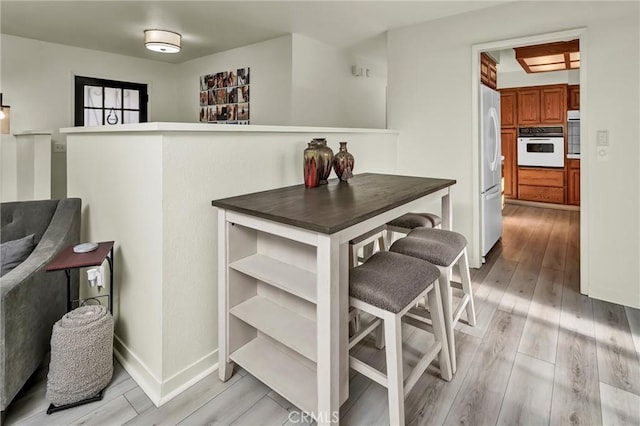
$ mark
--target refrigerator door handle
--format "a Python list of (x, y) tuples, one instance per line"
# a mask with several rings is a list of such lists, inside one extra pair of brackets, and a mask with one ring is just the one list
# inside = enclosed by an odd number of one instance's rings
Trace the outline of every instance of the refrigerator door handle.
[(500, 130), (498, 124), (499, 118), (498, 118), (496, 109), (492, 107), (489, 112), (491, 123), (493, 127), (496, 137), (494, 149), (493, 157), (490, 162), (490, 171), (496, 171), (498, 163), (498, 154), (500, 146), (498, 145), (501, 143), (500, 139), (501, 133), (500, 135)]
[(501, 192), (499, 186), (495, 186), (494, 189), (489, 191), (486, 196), (486, 200), (488, 201), (500, 196), (501, 194)]

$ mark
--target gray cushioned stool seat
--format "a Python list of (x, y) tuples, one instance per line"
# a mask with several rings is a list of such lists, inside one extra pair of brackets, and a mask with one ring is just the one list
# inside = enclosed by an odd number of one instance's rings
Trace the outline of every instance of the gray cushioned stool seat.
[(383, 252), (377, 252), (362, 265), (350, 271), (350, 283), (349, 288), (350, 296), (389, 312), (397, 313), (405, 308), (439, 277), (439, 271), (435, 266), (414, 257), (406, 256), (397, 253)]
[(428, 227), (432, 228), (437, 226), (441, 224), (441, 218), (437, 215), (430, 213), (408, 213), (400, 217), (389, 222), (388, 221), (388, 225), (391, 226), (408, 229), (413, 229), (419, 227)]
[(426, 228), (423, 227), (414, 229), (405, 237), (395, 242), (389, 249), (392, 252), (398, 253), (419, 258), (440, 266), (449, 266), (466, 246), (467, 242), (464, 236), (456, 232), (438, 229)]

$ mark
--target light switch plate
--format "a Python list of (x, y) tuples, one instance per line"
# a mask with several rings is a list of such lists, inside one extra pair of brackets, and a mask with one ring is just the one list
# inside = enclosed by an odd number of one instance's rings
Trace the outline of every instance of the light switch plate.
[(609, 146), (609, 135), (607, 130), (600, 130), (598, 131), (597, 132), (597, 145), (598, 147)]

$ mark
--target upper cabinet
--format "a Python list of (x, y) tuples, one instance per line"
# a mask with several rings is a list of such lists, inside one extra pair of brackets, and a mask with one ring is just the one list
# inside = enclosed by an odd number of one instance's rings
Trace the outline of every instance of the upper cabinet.
[(517, 103), (517, 90), (513, 89), (507, 89), (505, 90), (500, 90), (500, 95), (501, 127), (517, 127)]
[(518, 125), (521, 126), (547, 124), (564, 124), (566, 120), (567, 90), (566, 85), (552, 85), (548, 86), (519, 88), (517, 92), (517, 107)]
[(562, 124), (566, 122), (567, 89), (567, 85), (557, 85), (555, 86), (549, 86), (541, 88), (541, 124)]
[(568, 101), (567, 110), (580, 110), (580, 85), (568, 85), (568, 93), (567, 97)]
[(540, 90), (537, 88), (524, 88), (518, 89), (517, 96), (517, 107), (518, 125), (522, 126), (525, 125), (534, 125), (540, 123)]
[(497, 70), (496, 63), (490, 56), (485, 53), (481, 53), (480, 70), (480, 78), (482, 83), (491, 88), (495, 90), (497, 89)]

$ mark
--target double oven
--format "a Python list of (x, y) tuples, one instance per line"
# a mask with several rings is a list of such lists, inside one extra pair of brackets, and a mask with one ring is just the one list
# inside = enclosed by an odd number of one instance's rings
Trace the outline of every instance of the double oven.
[(564, 167), (565, 148), (563, 126), (556, 126), (554, 127), (522, 127), (518, 129), (518, 143), (517, 158), (519, 166), (554, 167)]

